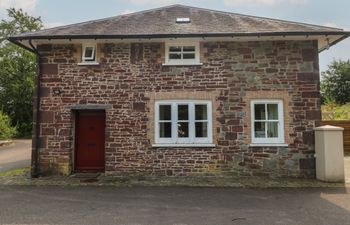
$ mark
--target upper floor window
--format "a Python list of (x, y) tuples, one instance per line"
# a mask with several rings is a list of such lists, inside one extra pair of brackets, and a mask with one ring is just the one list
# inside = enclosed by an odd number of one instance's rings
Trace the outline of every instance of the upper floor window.
[(82, 58), (82, 62), (96, 62), (96, 45), (92, 44), (85, 44), (83, 45)]
[(284, 143), (284, 134), (283, 111), (283, 102), (280, 100), (254, 100), (251, 102), (252, 136), (252, 144), (273, 144)]
[(166, 56), (166, 60), (165, 65), (196, 65), (200, 64), (199, 47), (199, 43), (197, 42), (185, 43), (174, 43), (170, 42), (165, 44), (166, 50), (165, 54)]
[(176, 101), (160, 101), (156, 102), (155, 109), (156, 114), (155, 117), (155, 142), (158, 144), (189, 144), (212, 143), (212, 132), (211, 101), (188, 101), (178, 100)]

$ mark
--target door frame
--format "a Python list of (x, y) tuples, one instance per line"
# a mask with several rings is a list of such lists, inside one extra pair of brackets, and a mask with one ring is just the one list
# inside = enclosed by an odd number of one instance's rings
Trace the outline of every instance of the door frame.
[[(73, 119), (72, 123), (73, 129), (73, 142), (72, 161), (72, 168), (73, 168), (72, 172), (75, 173), (80, 172), (78, 173), (87, 172), (105, 172), (106, 158), (106, 151), (105, 147), (106, 141), (106, 112), (107, 111), (98, 109), (98, 110), (87, 109), (85, 110), (73, 110)], [(77, 170), (76, 165), (77, 155), (78, 129), (77, 130), (79, 114), (83, 114), (81, 113), (103, 114), (104, 118), (104, 140), (103, 147), (104, 153), (103, 151), (104, 157), (104, 163), (103, 170), (93, 171), (95, 170)]]

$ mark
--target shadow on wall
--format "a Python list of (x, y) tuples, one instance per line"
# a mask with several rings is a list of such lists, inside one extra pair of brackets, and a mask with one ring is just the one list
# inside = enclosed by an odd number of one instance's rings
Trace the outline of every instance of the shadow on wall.
[(345, 182), (349, 184), (350, 184), (350, 154), (347, 154), (344, 158), (345, 175)]

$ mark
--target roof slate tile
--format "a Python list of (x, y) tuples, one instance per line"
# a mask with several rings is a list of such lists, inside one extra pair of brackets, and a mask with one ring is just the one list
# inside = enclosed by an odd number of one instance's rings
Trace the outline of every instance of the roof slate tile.
[[(30, 33), (25, 33), (14, 36), (14, 38), (22, 38), (59, 37), (90, 36), (94, 35), (103, 36), (150, 36), (155, 35), (159, 36), (166, 35), (190, 35), (197, 36), (215, 34), (241, 34), (268, 33), (279, 32), (283, 33), (304, 32), (342, 32), (342, 29), (314, 25), (273, 19), (245, 15), (233, 13), (205, 9), (180, 5), (172, 5), (165, 7), (149, 10), (108, 18), (53, 28)], [(187, 17), (191, 19), (191, 23), (185, 23), (179, 24), (175, 22), (177, 17)]]

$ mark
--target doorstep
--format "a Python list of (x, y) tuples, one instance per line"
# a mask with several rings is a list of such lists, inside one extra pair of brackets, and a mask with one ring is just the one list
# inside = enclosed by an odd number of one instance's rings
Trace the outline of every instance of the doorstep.
[(73, 173), (73, 174), (69, 176), (72, 178), (77, 178), (81, 179), (82, 178), (86, 179), (90, 178), (90, 179), (94, 178), (98, 178), (101, 174), (102, 173)]
[(68, 177), (76, 179), (78, 179), (80, 183), (87, 183), (85, 184), (92, 183), (98, 183), (99, 181), (99, 179), (98, 179), (101, 174), (102, 173), (74, 173)]

